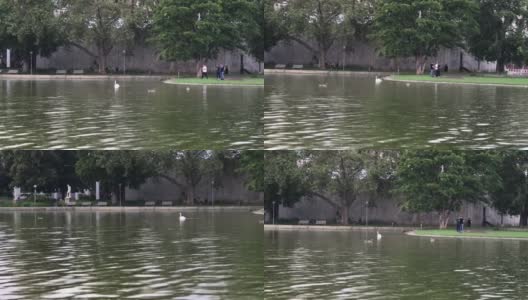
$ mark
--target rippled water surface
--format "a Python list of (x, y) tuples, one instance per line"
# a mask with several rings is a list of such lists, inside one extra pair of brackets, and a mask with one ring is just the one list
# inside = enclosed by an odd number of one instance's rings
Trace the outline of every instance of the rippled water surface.
[(262, 225), (258, 224), (258, 217), (247, 213), (187, 213), (188, 220), (180, 224), (176, 213), (104, 213), (100, 212), (72, 213), (5, 213), (0, 213), (0, 299), (111, 299), (258, 299), (263, 297), (263, 238)]
[[(189, 91), (183, 86), (165, 84), (156, 80), (136, 81), (122, 81), (120, 89), (116, 92), (113, 87), (113, 81), (30, 81), (0, 80), (0, 149), (18, 148), (27, 149), (147, 149), (173, 148), (184, 149), (231, 149), (262, 148), (263, 87), (211, 87), (191, 86)], [(147, 90), (156, 90), (153, 94)]]
[(379, 242), (365, 243), (365, 240), (375, 238), (375, 232), (371, 232), (369, 236), (361, 232), (279, 232), (265, 231), (265, 259), (264, 263), (265, 289), (265, 297), (271, 299), (525, 299), (528, 292), (528, 241), (437, 239), (432, 243), (429, 238), (408, 236), (398, 233), (382, 233), (383, 237)]
[[(439, 145), (443, 147), (467, 149), (506, 148), (528, 149), (528, 89), (516, 87), (468, 86), (414, 83), (407, 87), (405, 83), (383, 81), (381, 85), (376, 85), (373, 77), (358, 76), (274, 75), (266, 74), (264, 126), (265, 147), (269, 149), (300, 148), (321, 148), (325, 149), (373, 147), (382, 148), (425, 147)], [(327, 88), (320, 87), (320, 83), (327, 83)]]

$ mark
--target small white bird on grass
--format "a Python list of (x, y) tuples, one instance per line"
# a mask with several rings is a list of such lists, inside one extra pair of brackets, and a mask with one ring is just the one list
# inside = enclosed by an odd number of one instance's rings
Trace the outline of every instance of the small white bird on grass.
[(181, 211), (179, 214), (179, 221), (181, 222), (186, 220), (186, 217), (182, 215)]

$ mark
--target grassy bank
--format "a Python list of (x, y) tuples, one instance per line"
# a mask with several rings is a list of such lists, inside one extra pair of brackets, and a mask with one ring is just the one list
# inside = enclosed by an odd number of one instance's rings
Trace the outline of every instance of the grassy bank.
[(428, 75), (393, 75), (387, 78), (389, 80), (401, 81), (414, 82), (423, 82), (446, 83), (469, 84), (493, 85), (520, 86), (524, 86), (528, 87), (528, 78), (524, 78), (497, 76), (448, 76), (432, 77)]
[(453, 229), (445, 229), (441, 230), (416, 230), (414, 235), (421, 236), (426, 236), (449, 237), (463, 237), (502, 238), (528, 239), (528, 231), (514, 230), (497, 230), (489, 229), (491, 230), (483, 229), (477, 229), (467, 230), (462, 233), (458, 233)]
[(229, 77), (222, 81), (215, 78), (204, 79), (198, 78), (173, 78), (164, 82), (169, 84), (190, 85), (217, 85), (240, 86), (264, 86), (264, 76), (253, 76), (251, 77), (247, 77), (229, 78)]

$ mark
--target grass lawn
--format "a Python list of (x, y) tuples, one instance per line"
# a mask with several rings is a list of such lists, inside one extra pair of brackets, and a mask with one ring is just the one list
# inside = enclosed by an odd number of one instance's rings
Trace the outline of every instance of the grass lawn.
[(171, 84), (192, 85), (222, 85), (245, 86), (264, 86), (264, 76), (252, 76), (250, 77), (234, 77), (232, 78), (228, 77), (224, 80), (218, 80), (215, 78), (204, 79), (198, 78), (189, 78), (191, 77), (183, 78), (176, 78), (170, 79), (164, 82)]
[(394, 80), (407, 81), (419, 81), (428, 82), (451, 83), (457, 83), (480, 84), (487, 84), (521, 86), (528, 86), (528, 78), (509, 77), (499, 76), (450, 76), (432, 77), (428, 75), (393, 75), (389, 77)]
[(512, 230), (494, 230), (478, 229), (466, 230), (462, 233), (458, 233), (455, 229), (444, 229), (440, 230), (415, 230), (416, 235), (420, 236), (433, 236), (456, 237), (465, 237), (463, 236), (472, 237), (479, 237), (502, 238), (524, 238), (528, 239), (528, 231)]

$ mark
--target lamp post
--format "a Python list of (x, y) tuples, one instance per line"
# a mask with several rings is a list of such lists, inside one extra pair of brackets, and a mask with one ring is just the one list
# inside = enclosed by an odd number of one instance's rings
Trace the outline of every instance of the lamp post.
[(212, 180), (211, 183), (211, 194), (212, 202), (212, 206), (214, 206), (214, 180)]
[(119, 205), (121, 208), (122, 204), (121, 199), (122, 195), (120, 194), (122, 194), (121, 187), (121, 182), (119, 185)]
[(34, 204), (36, 204), (36, 194), (37, 190), (36, 192), (37, 186), (37, 185), (32, 186), (34, 187), (34, 196), (33, 194), (34, 198), (33, 196), (34, 200)]
[(32, 76), (32, 71), (33, 55), (33, 51), (30, 51), (30, 73)]
[(127, 49), (123, 50), (123, 74), (126, 75), (126, 50)]
[(272, 224), (275, 224), (275, 205), (276, 201), (272, 201)]
[(366, 207), (366, 225), (368, 228), (368, 214), (369, 202), (368, 199), (365, 203)]

